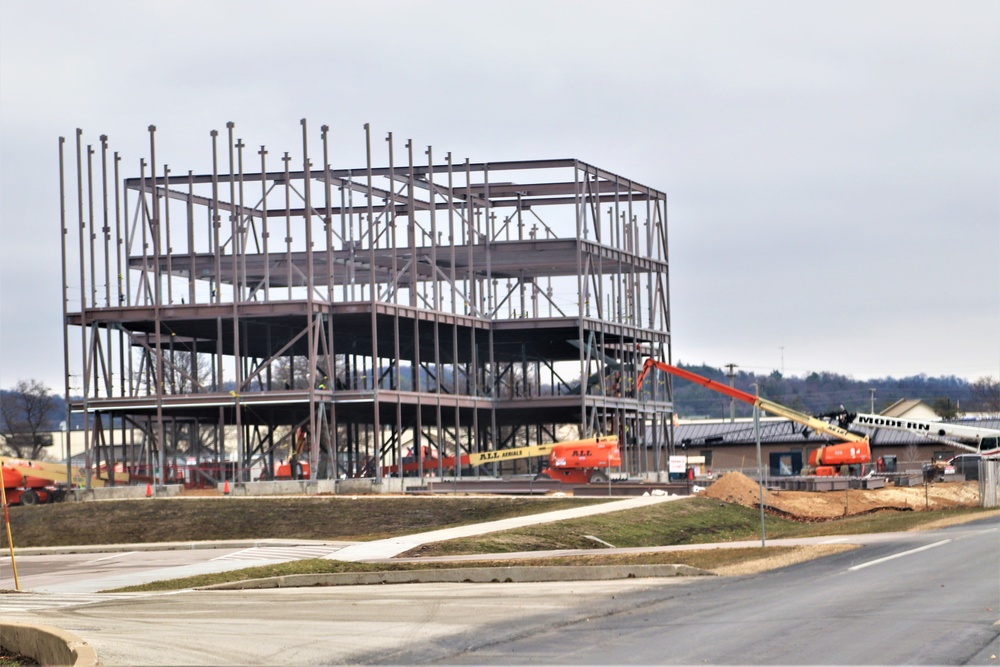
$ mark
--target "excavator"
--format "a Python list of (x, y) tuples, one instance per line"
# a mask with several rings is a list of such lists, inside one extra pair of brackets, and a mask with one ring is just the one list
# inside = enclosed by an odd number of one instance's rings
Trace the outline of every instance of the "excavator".
[(648, 357), (638, 378), (637, 389), (641, 390), (644, 379), (653, 369), (690, 381), (755, 407), (771, 414), (785, 418), (802, 425), (808, 429), (827, 436), (837, 441), (817, 448), (810, 453), (807, 466), (802, 471), (804, 475), (833, 476), (846, 473), (847, 466), (871, 462), (871, 450), (868, 437), (856, 434), (836, 424), (797, 411), (769, 400), (736, 389), (672, 365)]

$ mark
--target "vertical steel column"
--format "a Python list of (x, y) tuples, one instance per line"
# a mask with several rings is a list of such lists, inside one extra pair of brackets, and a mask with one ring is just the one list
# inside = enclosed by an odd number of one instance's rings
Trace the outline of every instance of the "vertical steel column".
[(262, 238), (262, 251), (264, 259), (264, 273), (263, 278), (264, 302), (270, 302), (270, 271), (271, 263), (269, 251), (269, 241), (270, 233), (268, 223), (269, 219), (267, 203), (267, 196), (269, 189), (267, 181), (266, 160), (267, 151), (265, 146), (261, 145), (259, 152), (261, 165), (261, 190), (262, 230), (261, 234)]
[(198, 275), (197, 250), (194, 223), (194, 172), (188, 169), (187, 178), (187, 194), (185, 215), (186, 219), (186, 240), (189, 264), (187, 301), (193, 305), (197, 302), (196, 282)]
[[(172, 261), (172, 248), (170, 226), (169, 168), (167, 164), (163, 164), (163, 209), (162, 226), (164, 233), (164, 244), (166, 248), (166, 288), (167, 292), (166, 299), (167, 304), (173, 304), (172, 287), (173, 280)], [(154, 197), (156, 192), (155, 181), (154, 183)]]
[[(399, 306), (399, 279), (398, 270), (396, 197), (395, 192), (396, 183), (394, 159), (393, 134), (389, 131), (385, 139), (388, 145), (389, 199), (387, 203), (388, 211), (386, 223), (388, 237), (388, 246), (391, 257), (391, 272), (387, 279), (385, 287), (385, 300), (389, 303)], [(400, 346), (399, 311), (398, 307), (392, 310), (394, 350), (394, 355), (390, 363), (390, 381), (389, 388), (398, 392), (400, 388), (401, 369), (400, 358)], [(396, 400), (397, 406), (396, 426), (397, 432), (401, 427), (401, 408), (399, 404), (400, 398), (397, 392)]]
[(443, 462), (444, 450), (442, 437), (441, 372), (440, 341), (441, 299), (441, 283), (438, 273), (437, 251), (438, 247), (438, 237), (436, 221), (436, 186), (434, 179), (432, 147), (428, 146), (426, 153), (428, 157), (428, 167), (427, 178), (429, 193), (431, 224), (431, 258), (430, 279), (432, 283), (433, 307), (433, 328), (435, 393), (436, 436), (435, 440), (438, 454), (438, 477), (443, 476)]
[[(242, 291), (240, 273), (240, 262), (241, 248), (239, 228), (239, 219), (241, 212), (237, 207), (235, 175), (234, 134), (234, 122), (226, 122), (229, 174), (228, 172), (230, 217), (230, 237), (232, 281), (232, 332), (234, 379), (235, 390), (233, 394), (233, 418), (236, 437), (236, 456), (238, 461), (242, 458), (244, 438), (242, 419), (241, 395), (244, 390), (240, 321), (240, 304), (242, 297)], [(225, 449), (225, 442), (223, 442), (223, 455), (222, 478), (223, 482), (227, 481), (229, 474)]]
[[(321, 135), (324, 173), (324, 186), (325, 214), (324, 219), (326, 267), (327, 297), (328, 305), (333, 303), (334, 297), (333, 291), (335, 282), (333, 261), (332, 196), (331, 166), (329, 160), (329, 153), (328, 136), (329, 126), (324, 124), (321, 128)], [(332, 369), (327, 374), (332, 380), (333, 376)], [(332, 346), (332, 332), (329, 344)]]
[[(335, 353), (334, 320), (332, 307), (334, 299), (334, 287), (335, 281), (333, 261), (332, 196), (331, 165), (329, 159), (329, 140), (328, 136), (329, 126), (323, 124), (321, 129), (322, 153), (323, 157), (325, 213), (324, 220), (326, 265), (327, 299), (324, 310), (324, 318), (326, 326), (325, 375), (327, 376), (327, 392), (337, 389)], [(328, 435), (327, 446), (328, 463), (327, 468), (328, 478), (332, 479), (336, 478), (337, 464), (337, 433), (335, 403), (331, 400), (329, 404), (329, 413), (324, 412), (324, 421)]]
[(81, 386), (83, 393), (82, 397), (84, 426), (84, 440), (86, 475), (86, 488), (90, 490), (92, 481), (92, 456), (90, 436), (89, 389), (87, 331), (86, 274), (84, 246), (84, 231), (86, 227), (83, 204), (82, 159), (82, 129), (78, 128), (76, 133), (77, 189), (79, 232), (79, 250), (81, 326), (81, 348), (83, 365)]
[[(474, 224), (475, 206), (472, 195), (472, 176), (470, 160), (465, 158), (466, 208), (468, 266), (467, 315), (473, 319), (470, 325), (470, 357), (467, 376), (470, 382), (469, 390), (473, 403), (473, 418), (468, 433), (468, 437), (470, 453), (479, 453), (482, 449), (480, 440), (479, 413), (479, 379), (480, 375), (478, 341), (477, 337), (478, 329), (476, 322), (482, 317), (481, 310), (477, 305), (478, 282), (475, 276), (474, 249), (477, 239), (477, 230)], [(482, 468), (477, 466), (475, 472), (478, 478)]]
[(586, 409), (588, 373), (585, 365), (584, 306), (585, 295), (584, 291), (585, 281), (583, 274), (583, 222), (581, 209), (584, 204), (584, 197), (580, 179), (580, 163), (576, 162), (574, 166), (574, 206), (576, 233), (576, 249), (577, 311), (577, 325), (579, 346), (580, 398), (581, 421), (580, 426), (580, 438), (589, 437), (591, 432), (588, 422)]
[[(375, 435), (375, 477), (377, 483), (381, 483), (382, 477), (381, 467), (382, 457), (381, 429), (379, 407), (378, 349), (378, 327), (377, 323), (378, 293), (376, 286), (376, 276), (375, 247), (373, 235), (369, 235), (369, 261), (370, 287), (369, 291), (371, 315), (372, 356), (373, 364), (373, 389), (372, 393), (373, 417), (373, 428)], [(367, 122), (364, 126), (365, 134), (367, 182), (367, 212), (369, 231), (373, 228), (373, 176), (371, 156), (371, 142), (370, 127)]]
[(410, 252), (409, 262), (410, 270), (410, 304), (413, 309), (409, 315), (412, 319), (412, 344), (413, 356), (411, 362), (411, 391), (415, 393), (416, 401), (415, 417), (413, 423), (413, 452), (417, 462), (417, 475), (422, 479), (424, 475), (423, 462), (424, 458), (422, 440), (422, 419), (423, 393), (421, 383), (420, 327), (420, 318), (416, 309), (419, 304), (417, 299), (420, 286), (419, 264), (416, 250), (417, 234), (416, 208), (415, 201), (416, 177), (412, 139), (408, 139), (406, 145), (408, 157), (408, 237)]
[[(494, 451), (498, 448), (497, 417), (498, 391), (499, 387), (496, 372), (494, 333), (495, 312), (497, 296), (492, 273), (492, 252), (494, 233), (493, 224), (494, 218), (490, 190), (489, 165), (484, 163), (482, 174), (484, 185), (484, 216), (486, 228), (485, 240), (486, 262), (486, 286), (488, 298), (488, 306), (485, 310), (489, 318), (489, 328), (487, 332), (488, 360), (488, 375), (483, 378), (489, 392), (490, 428), (490, 436), (489, 449)], [(493, 465), (493, 473), (497, 473), (497, 466)]]
[(64, 373), (63, 371), (65, 410), (65, 424), (64, 435), (66, 446), (66, 462), (67, 482), (72, 484), (71, 463), (72, 457), (69, 434), (71, 430), (70, 391), (70, 373), (68, 303), (67, 241), (68, 235), (66, 208), (64, 148), (65, 138), (60, 136), (58, 142), (60, 229), (61, 270), (62, 324)]
[[(389, 171), (389, 188), (390, 198), (388, 203), (390, 212), (387, 222), (390, 237), (391, 271), (386, 288), (386, 300), (395, 306), (392, 310), (393, 342), (393, 357), (390, 363), (390, 389), (395, 391), (394, 441), (398, 456), (393, 455), (393, 461), (401, 463), (403, 456), (401, 444), (403, 431), (402, 400), (401, 392), (402, 387), (399, 281), (398, 252), (396, 201), (396, 180), (394, 158), (393, 136), (390, 131), (385, 138), (388, 145)], [(405, 475), (401, 464), (396, 473), (401, 478)]]
[(160, 486), (165, 485), (165, 435), (163, 425), (164, 368), (161, 337), (162, 333), (162, 324), (161, 305), (162, 301), (160, 263), (161, 252), (160, 235), (159, 203), (156, 194), (157, 183), (155, 145), (155, 125), (149, 125), (150, 143), (150, 173), (153, 193), (152, 204), (152, 213), (150, 222), (154, 261), (153, 275), (155, 279), (153, 305), (154, 329), (154, 352), (156, 367), (155, 375), (156, 379), (155, 395), (156, 399), (156, 443), (158, 448), (160, 472)]
[(441, 438), (441, 312), (441, 282), (438, 276), (438, 264), (437, 260), (438, 242), (436, 200), (437, 186), (434, 182), (434, 156), (432, 148), (428, 146), (425, 152), (427, 156), (427, 172), (426, 176), (430, 214), (431, 241), (430, 246), (431, 255), (428, 279), (431, 284), (431, 326), (434, 345), (434, 368), (433, 372), (434, 384), (435, 431), (434, 444), (437, 449), (438, 467), (438, 475), (443, 477), (444, 471), (442, 460), (444, 448)]
[[(667, 267), (666, 285), (664, 322), (667, 335), (667, 358), (669, 364), (673, 364), (672, 353), (672, 330), (670, 312), (671, 314), (669, 287), (669, 271), (667, 201), (667, 197), (664, 193), (662, 201), (663, 213), (661, 219), (661, 232), (663, 240), (663, 254), (662, 258)], [(670, 419), (667, 435), (667, 444), (670, 452), (674, 451), (674, 428), (673, 419)], [(672, 383), (672, 378), (668, 378), (666, 389), (670, 413), (674, 414)], [(658, 201), (656, 210), (659, 211), (660, 202)]]
[[(287, 283), (287, 297), (289, 301), (293, 299), (293, 285), (294, 287), (293, 274), (292, 253), (291, 246), (292, 242), (291, 223), (291, 207), (290, 203), (291, 195), (290, 172), (290, 162), (291, 158), (288, 152), (284, 152), (282, 159), (284, 166), (284, 174), (283, 178), (284, 188), (285, 212), (285, 230), (286, 234), (285, 239), (285, 258), (287, 273), (286, 277)], [(291, 373), (291, 384), (294, 388), (294, 373)]]
[[(89, 242), (90, 276), (90, 307), (96, 307), (97, 301), (96, 269), (95, 250), (95, 241), (96, 237), (94, 216), (93, 175), (92, 160), (94, 153), (93, 147), (89, 143), (87, 146), (87, 182), (88, 222), (90, 226), (90, 230), (88, 234)], [(86, 308), (88, 304), (84, 303), (82, 307)], [(96, 376), (95, 378), (95, 394), (96, 392)]]
[(448, 219), (450, 254), (449, 260), (450, 266), (451, 301), (453, 320), (451, 327), (452, 351), (452, 395), (454, 402), (454, 454), (456, 462), (453, 473), (456, 478), (461, 476), (460, 416), (459, 393), (459, 349), (458, 345), (459, 319), (458, 298), (456, 276), (456, 247), (458, 240), (455, 235), (454, 212), (454, 179), (452, 155), (449, 151), (447, 155), (448, 175)]
[(316, 378), (317, 356), (316, 352), (318, 319), (314, 311), (314, 277), (312, 233), (311, 167), (308, 155), (308, 136), (306, 118), (300, 120), (302, 128), (303, 169), (304, 215), (306, 255), (306, 285), (307, 289), (306, 306), (307, 312), (306, 316), (309, 371), (307, 375), (309, 400), (309, 436), (312, 442), (309, 457), (311, 475), (314, 480), (317, 469), (319, 434), (316, 421)]
[[(413, 139), (408, 139), (405, 145), (408, 154), (407, 209), (407, 243), (409, 250), (409, 257), (408, 261), (410, 277), (409, 305), (414, 308), (418, 305), (417, 300), (418, 279), (416, 249), (416, 228), (415, 185), (415, 178), (413, 156)], [(416, 379), (413, 385), (417, 385)]]
[[(122, 245), (123, 241), (122, 232), (119, 168), (120, 157), (118, 152), (113, 152), (113, 179), (115, 190), (115, 221), (116, 227), (115, 234), (116, 246), (115, 250), (117, 274), (116, 290), (117, 294), (117, 305), (122, 306), (126, 300), (123, 284), (123, 273), (127, 270), (123, 269)], [(124, 330), (119, 326), (118, 331), (119, 381), (120, 385), (119, 396), (126, 396), (125, 349), (126, 351)]]
[(247, 278), (246, 254), (247, 250), (250, 225), (252, 221), (252, 213), (246, 214), (244, 194), (244, 183), (243, 150), (245, 146), (241, 139), (237, 138), (236, 145), (238, 193), (237, 201), (231, 203), (235, 210), (237, 224), (239, 259), (239, 272), (234, 278), (234, 282), (239, 288), (238, 292), (240, 301), (248, 300), (253, 287), (248, 285)]
[[(103, 251), (104, 259), (105, 307), (111, 307), (110, 238), (110, 229), (108, 199), (107, 139), (107, 135), (101, 134), (100, 139), (101, 143), (102, 199), (103, 221), (102, 231), (104, 239), (104, 247)], [(113, 385), (111, 357), (113, 341), (111, 327), (107, 327), (105, 332), (107, 355), (104, 382), (105, 397), (113, 396)]]

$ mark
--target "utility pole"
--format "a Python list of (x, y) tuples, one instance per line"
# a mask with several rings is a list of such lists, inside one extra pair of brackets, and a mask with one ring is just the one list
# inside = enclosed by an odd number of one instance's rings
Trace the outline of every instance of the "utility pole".
[(874, 406), (875, 388), (869, 388), (870, 393), (871, 397), (871, 413), (873, 414), (875, 413)]
[[(729, 384), (730, 388), (734, 388), (734, 382), (735, 374), (734, 369), (738, 366), (734, 363), (730, 363), (725, 365), (728, 369), (727, 377), (729, 378)], [(734, 398), (730, 396), (730, 418), (731, 422), (735, 422), (735, 405)]]

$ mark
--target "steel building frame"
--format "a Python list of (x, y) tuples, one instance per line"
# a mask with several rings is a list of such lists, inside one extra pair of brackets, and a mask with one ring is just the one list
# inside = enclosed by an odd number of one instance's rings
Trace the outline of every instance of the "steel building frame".
[[(225, 441), (234, 442), (238, 461), (220, 475), (247, 482), (285, 456), (294, 428), (305, 425), (315, 437), (309, 460), (320, 477), (403, 475), (399, 462), (413, 457), (419, 475), (464, 474), (441, 469), (440, 456), (476, 452), (603, 433), (622, 435), (624, 471), (641, 475), (665, 470), (672, 406), (669, 382), (648, 382), (637, 397), (634, 378), (646, 355), (671, 360), (666, 194), (575, 159), (479, 163), (434, 160), (430, 146), (418, 161), (413, 141), (406, 141), (401, 162), (391, 133), (386, 136), (386, 162), (374, 165), (370, 128), (365, 126), (366, 164), (355, 170), (330, 166), (328, 126), (321, 127), (319, 167), (313, 161), (306, 120), (302, 120), (302, 160), (294, 166), (287, 151), (276, 161), (263, 146), (251, 153), (229, 122), (226, 133), (211, 132), (211, 174), (178, 173), (156, 160), (156, 127), (149, 127), (149, 152), (135, 177), (120, 178), (121, 158), (102, 134), (98, 151), (76, 133), (74, 169), (65, 165), (65, 138), (59, 144), (67, 402), (84, 417), (89, 465), (135, 464), (114, 460), (115, 428), (138, 427), (145, 435), (144, 458), (157, 461), (161, 477), (175, 451), (223, 463)], [(540, 461), (511, 461), (486, 472), (537, 472)], [(75, 170), (75, 196), (66, 191)]]

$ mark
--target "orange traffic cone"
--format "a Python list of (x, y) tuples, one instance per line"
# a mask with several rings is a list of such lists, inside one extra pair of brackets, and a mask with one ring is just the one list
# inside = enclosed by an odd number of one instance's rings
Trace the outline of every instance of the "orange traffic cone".
[(147, 483), (146, 493), (145, 494), (147, 498), (152, 497), (153, 493), (152, 491), (151, 484)]
[(229, 495), (230, 491), (228, 479), (224, 482), (224, 486), (223, 491), (224, 495)]

